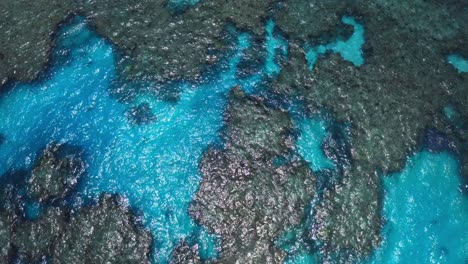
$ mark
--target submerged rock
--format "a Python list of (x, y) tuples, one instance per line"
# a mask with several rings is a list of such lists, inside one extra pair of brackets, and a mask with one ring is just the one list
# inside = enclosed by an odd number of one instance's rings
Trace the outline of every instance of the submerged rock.
[(150, 233), (139, 226), (135, 225), (133, 217), (127, 207), (120, 206), (117, 201), (119, 196), (103, 195), (98, 205), (82, 209), (79, 213), (73, 215), (56, 241), (54, 242), (55, 246), (52, 251), (52, 258), (55, 263), (149, 263), (149, 253), (151, 248), (152, 238)]
[(69, 14), (73, 8), (73, 0), (41, 0), (35, 1), (20, 0), (16, 1), (0, 1), (0, 29), (2, 33), (0, 37), (0, 86), (4, 84), (9, 78), (24, 81), (30, 81), (37, 77), (38, 73), (43, 70), (49, 59), (49, 55), (52, 45), (52, 35), (58, 24), (64, 20)]
[[(17, 254), (20, 260), (30, 263), (35, 263), (41, 260), (50, 259), (54, 263), (148, 263), (152, 240), (151, 234), (140, 226), (135, 224), (133, 216), (127, 207), (120, 205), (118, 201), (119, 197), (105, 194), (101, 198), (97, 206), (85, 207), (69, 217), (64, 208), (56, 207), (49, 208), (39, 219), (32, 221), (23, 221), (17, 224), (14, 233), (8, 233), (8, 228), (3, 228), (3, 218), (0, 218), (0, 234), (4, 237), (14, 237), (4, 241), (11, 241), (12, 246), (17, 250)], [(1, 238), (0, 243), (5, 243)], [(10, 221), (10, 228), (13, 228)], [(8, 246), (4, 250), (8, 251)]]
[(322, 1), (287, 0), (289, 1), (284, 1), (283, 7), (274, 14), (275, 21), (280, 28), (289, 35), (291, 39), (298, 40), (305, 42), (312, 37), (323, 37), (324, 34), (332, 32), (340, 23), (341, 17), (346, 10), (347, 5), (347, 1), (334, 0)]
[(288, 115), (282, 111), (266, 107), (263, 102), (244, 95), (240, 89), (234, 89), (229, 96), (229, 103), (226, 116), (226, 127), (223, 135), (225, 142), (223, 149), (209, 148), (203, 156), (200, 167), (204, 178), (189, 211), (194, 218), (222, 238), (220, 258), (220, 263), (283, 263), (286, 254), (274, 245), (274, 241), (285, 230), (299, 223), (303, 216), (305, 207), (310, 201), (315, 191), (315, 181), (306, 163), (301, 161), (290, 161), (279, 166), (274, 165), (275, 156), (282, 155), (291, 150), (287, 135), (292, 125)]
[(155, 80), (192, 79), (199, 78), (206, 65), (218, 61), (219, 52), (225, 50), (230, 44), (223, 40), (223, 32), (227, 22), (234, 22), (235, 26), (253, 31), (259, 35), (263, 33), (263, 20), (266, 16), (273, 0), (261, 1), (230, 1), (203, 0), (182, 12), (173, 12), (165, 0), (151, 1), (133, 1), (83, 1), (80, 5), (80, 10), (91, 19), (99, 33), (109, 38), (109, 39), (125, 52), (123, 67), (126, 76), (132, 79), (143, 77)]
[(199, 256), (199, 252), (198, 245), (191, 246), (185, 241), (181, 241), (178, 246), (174, 249), (171, 255), (170, 262), (172, 264), (198, 264), (202, 263), (202, 262)]
[(130, 123), (138, 125), (142, 125), (151, 123), (157, 121), (157, 116), (155, 116), (152, 112), (149, 104), (148, 103), (144, 103), (137, 106), (133, 107), (126, 112), (126, 116)]
[(65, 225), (66, 225), (64, 213), (61, 208), (49, 208), (39, 220), (35, 221), (30, 221), (26, 220), (18, 224), (15, 228), (13, 243), (14, 246), (17, 250), (18, 257), (23, 261), (30, 263), (37, 263), (41, 260), (45, 259), (50, 256), (57, 240), (64, 230)]
[(32, 198), (41, 202), (48, 201), (58, 198), (64, 198), (77, 184), (79, 179), (84, 172), (86, 166), (80, 157), (80, 153), (64, 153), (66, 148), (71, 148), (71, 146), (63, 145), (52, 143), (45, 149), (32, 170), (30, 178), (28, 180), (28, 188), (29, 193)]
[(7, 263), (11, 253), (12, 229), (12, 222), (11, 217), (7, 214), (1, 211), (0, 216), (0, 263)]

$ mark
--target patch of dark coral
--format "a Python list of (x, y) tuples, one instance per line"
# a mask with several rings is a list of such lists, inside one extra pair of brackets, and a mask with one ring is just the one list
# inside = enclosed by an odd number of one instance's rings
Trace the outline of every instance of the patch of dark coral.
[[(331, 110), (339, 121), (352, 122), (352, 170), (344, 176), (343, 181), (330, 192), (319, 207), (316, 219), (317, 238), (324, 243), (325, 259), (330, 252), (337, 252), (338, 260), (342, 262), (350, 261), (349, 256), (353, 258), (367, 256), (378, 243), (380, 224), (379, 208), (380, 184), (376, 171), (383, 173), (399, 170), (403, 165), (409, 152), (415, 151), (420, 137), (448, 102), (453, 101), (462, 106), (461, 114), (466, 117), (468, 106), (467, 93), (468, 85), (466, 74), (458, 74), (446, 60), (446, 56), (466, 43), (467, 29), (463, 25), (467, 14), (436, 2), (414, 1), (403, 4), (388, 2), (360, 1), (330, 5), (330, 12), (323, 12), (323, 24), (314, 36), (313, 29), (295, 30), (294, 16), (300, 13), (299, 19), (305, 18), (316, 19), (314, 8), (299, 8), (294, 6), (317, 5), (306, 1), (286, 2), (286, 8), (277, 14), (278, 25), (289, 34), (291, 42), (290, 57), (278, 79), (272, 82), (272, 90), (287, 100), (301, 100), (312, 109), (324, 107)], [(365, 64), (358, 68), (340, 58), (339, 55), (330, 55), (328, 59), (318, 61), (312, 72), (307, 72), (302, 43), (311, 37), (318, 37), (322, 31), (337, 26), (339, 21), (335, 14), (343, 14), (344, 10), (351, 14), (359, 14), (363, 19), (366, 37), (365, 52)], [(291, 24), (290, 31), (283, 21)], [(330, 20), (326, 16), (331, 13)], [(324, 5), (317, 4), (318, 8)]]
[(150, 105), (147, 103), (143, 103), (141, 104), (133, 107), (128, 110), (125, 114), (127, 118), (131, 124), (140, 125), (149, 124), (157, 121), (157, 116), (153, 114)]
[(224, 144), (222, 149), (211, 147), (204, 154), (200, 165), (200, 169), (204, 177), (189, 211), (194, 218), (213, 232), (221, 236), (220, 262), (231, 263), (235, 262), (250, 263), (282, 263), (285, 258), (285, 252), (276, 247), (274, 242), (283, 231), (296, 225), (301, 221), (306, 206), (310, 201), (315, 191), (314, 178), (306, 163), (297, 158), (279, 164), (275, 161), (278, 156), (286, 155), (291, 151), (292, 145), (291, 138), (287, 136), (292, 132), (292, 124), (288, 114), (279, 110), (266, 107), (262, 101), (245, 95), (238, 87), (229, 94), (229, 102), (226, 114), (226, 126), (223, 134)]
[(31, 198), (40, 202), (48, 202), (57, 199), (62, 199), (72, 191), (77, 185), (80, 178), (83, 174), (86, 168), (86, 165), (81, 157), (83, 152), (79, 149), (72, 146), (54, 143), (52, 143), (46, 147), (33, 168), (30, 176), (28, 179), (28, 192)]
[(35, 263), (49, 259), (56, 263), (149, 263), (149, 255), (152, 241), (151, 234), (139, 225), (135, 224), (135, 220), (128, 208), (122, 205), (120, 196), (102, 195), (97, 205), (85, 207), (70, 215), (68, 208), (58, 207), (49, 207), (38, 219), (31, 221), (15, 217), (13, 212), (0, 212), (0, 242), (3, 246), (0, 257), (7, 263), (16, 259), (28, 263)]
[[(2, 202), (0, 209), (0, 263), (8, 263), (17, 261), (28, 263), (37, 263), (50, 260), (54, 263), (149, 263), (149, 256), (151, 248), (152, 237), (148, 230), (144, 229), (127, 206), (125, 201), (121, 196), (104, 194), (95, 205), (91, 205), (76, 209), (72, 209), (65, 204), (59, 207), (51, 204), (56, 200), (62, 200), (72, 192), (85, 168), (84, 164), (78, 155), (80, 151), (72, 146), (60, 145), (52, 143), (42, 153), (31, 172), (12, 171), (7, 175), (3, 175), (0, 190), (0, 198)], [(46, 205), (33, 219), (26, 217), (25, 208), (31, 202), (39, 202)]]
[(275, 13), (274, 18), (278, 26), (289, 36), (290, 40), (299, 41), (303, 43), (310, 38), (315, 38), (322, 37), (327, 34), (335, 34), (333, 33), (340, 23), (341, 17), (345, 12), (348, 6), (347, 1), (341, 1), (337, 0), (329, 1), (315, 1), (293, 0), (283, 1), (282, 9)]
[(199, 250), (198, 245), (195, 245), (191, 246), (184, 240), (182, 240), (172, 252), (171, 254), (170, 261), (171, 264), (198, 264), (202, 263), (202, 261), (199, 256)]
[(87, 1), (80, 4), (80, 10), (90, 18), (99, 33), (107, 37), (127, 54), (124, 59), (128, 61), (125, 65), (124, 74), (132, 79), (143, 77), (153, 80), (196, 79), (200, 77), (204, 65), (216, 62), (219, 55), (218, 51), (226, 50), (227, 44), (222, 38), (222, 32), (227, 22), (233, 22), (236, 27), (249, 29), (259, 35), (263, 33), (263, 20), (266, 16), (273, 0), (263, 1), (216, 1), (212, 0), (202, 1), (180, 13), (174, 14), (166, 5), (166, 0), (159, 1)]
[(32, 81), (46, 65), (48, 61), (52, 45), (52, 39), (51, 37), (57, 26), (61, 22), (68, 16), (73, 9), (73, 1), (51, 0), (30, 1), (21, 0), (17, 1), (0, 1), (0, 28), (2, 32), (0, 39), (0, 86), (6, 83), (8, 79), (13, 79), (21, 81)]

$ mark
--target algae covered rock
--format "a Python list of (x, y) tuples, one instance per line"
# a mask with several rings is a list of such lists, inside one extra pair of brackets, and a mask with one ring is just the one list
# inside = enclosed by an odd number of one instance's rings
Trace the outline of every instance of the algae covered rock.
[(152, 238), (149, 232), (136, 225), (132, 216), (128, 208), (120, 205), (118, 201), (119, 197), (108, 195), (103, 195), (100, 200), (98, 205), (90, 207), (84, 208), (77, 214), (73, 215), (56, 241), (54, 241), (55, 246), (52, 251), (52, 258), (55, 263), (149, 263), (149, 254), (151, 247)]
[(81, 11), (90, 18), (99, 33), (107, 37), (120, 48), (124, 51), (124, 61), (121, 65), (126, 76), (132, 79), (139, 77), (148, 78), (156, 81), (179, 79), (198, 79), (208, 64), (218, 61), (219, 53), (225, 50), (230, 44), (223, 40), (225, 36), (224, 30), (227, 23), (233, 22), (235, 26), (248, 29), (259, 34), (263, 34), (263, 22), (273, 1), (226, 1), (204, 0), (181, 12), (173, 12), (165, 0), (151, 1), (133, 1), (83, 1), (79, 6)]
[(286, 254), (274, 245), (274, 241), (284, 230), (298, 224), (302, 219), (305, 207), (310, 201), (315, 191), (315, 181), (307, 165), (300, 160), (291, 161), (284, 164), (275, 164), (274, 160), (279, 156), (285, 156), (289, 149), (287, 133), (291, 126), (291, 122), (287, 114), (279, 110), (269, 108), (261, 101), (244, 95), (240, 89), (234, 89), (229, 96), (229, 103), (226, 116), (226, 126), (224, 134), (225, 143), (223, 149), (209, 148), (203, 156), (200, 166), (203, 179), (190, 210), (191, 214), (197, 221), (222, 237), (220, 263), (283, 263)]
[(11, 217), (7, 214), (3, 212), (1, 213), (0, 214), (0, 263), (7, 263), (11, 253), (12, 229), (12, 222)]
[[(32, 198), (41, 202), (59, 198), (64, 198), (77, 184), (79, 179), (84, 172), (86, 165), (80, 157), (79, 150), (74, 150), (72, 146), (64, 145), (60, 145), (55, 143), (51, 143), (45, 149), (32, 170), (30, 178), (28, 180), (28, 186), (27, 188)], [(69, 149), (73, 150), (69, 153), (66, 153)]]
[(33, 221), (26, 220), (18, 224), (15, 229), (13, 244), (17, 250), (17, 253), (20, 259), (29, 263), (36, 263), (43, 259), (44, 259), (51, 255), (51, 250), (53, 249), (58, 238), (64, 230), (65, 225), (66, 225), (64, 213), (61, 208), (49, 208), (39, 220)]
[(10, 78), (22, 81), (30, 81), (37, 77), (38, 73), (45, 67), (49, 59), (49, 55), (52, 45), (52, 36), (56, 28), (58, 23), (62, 22), (69, 14), (73, 8), (73, 1), (69, 0), (43, 0), (35, 1), (20, 0), (16, 1), (0, 1), (0, 30), (2, 33), (0, 37), (0, 86), (4, 84)]
[[(8, 226), (4, 227), (2, 218), (0, 233), (7, 239), (2, 238), (0, 242), (6, 245), (5, 251), (8, 252), (8, 244), (4, 243), (10, 242), (12, 247), (16, 249), (18, 258), (29, 263), (36, 263), (42, 260), (49, 259), (54, 263), (149, 263), (149, 256), (151, 248), (152, 236), (147, 230), (136, 224), (134, 218), (128, 208), (122, 205), (121, 197), (104, 194), (97, 205), (83, 208), (70, 216), (66, 208), (58, 207), (50, 207), (37, 220), (23, 220), (16, 225), (13, 232), (9, 231)], [(13, 224), (7, 222), (9, 229), (13, 228)]]
[(170, 261), (171, 264), (198, 264), (202, 263), (202, 262), (199, 256), (199, 252), (198, 245), (196, 245), (190, 246), (185, 240), (180, 242), (171, 254)]

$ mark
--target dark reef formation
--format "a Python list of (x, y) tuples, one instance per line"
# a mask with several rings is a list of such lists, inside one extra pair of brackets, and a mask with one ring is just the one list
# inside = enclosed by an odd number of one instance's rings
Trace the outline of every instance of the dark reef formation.
[(315, 1), (293, 0), (284, 1), (283, 7), (279, 11), (274, 14), (274, 18), (280, 28), (293, 40), (304, 43), (310, 38), (314, 38), (323, 37), (325, 33), (334, 31), (341, 21), (341, 17), (344, 13), (348, 5), (347, 1), (332, 0), (326, 1)]
[(0, 85), (4, 84), (8, 79), (13, 79), (23, 81), (30, 81), (37, 77), (48, 61), (52, 44), (52, 35), (58, 24), (66, 18), (73, 8), (72, 1), (64, 0), (43, 0), (35, 1), (20, 0), (16, 1), (0, 1), (0, 30), (2, 34), (0, 38)]
[(42, 259), (51, 259), (53, 263), (149, 263), (149, 254), (152, 240), (149, 232), (135, 225), (133, 218), (127, 207), (119, 205), (119, 196), (103, 195), (96, 206), (85, 207), (69, 217), (63, 208), (53, 207), (49, 208), (39, 219), (32, 221), (25, 220), (15, 225), (15, 231), (12, 235), (12, 244), (18, 258), (29, 263), (34, 263)]
[[(149, 258), (152, 240), (151, 234), (138, 223), (126, 204), (124, 199), (117, 195), (103, 194), (96, 205), (85, 206), (76, 210), (65, 206), (48, 205), (47, 203), (65, 198), (76, 184), (85, 167), (77, 156), (63, 155), (64, 146), (53, 143), (47, 147), (39, 158), (28, 178), (24, 180), (29, 197), (21, 196), (20, 186), (12, 189), (11, 184), (2, 183), (1, 192), (2, 207), (0, 211), (0, 263), (7, 263), (17, 260), (27, 263), (37, 263), (41, 261), (50, 260), (54, 263), (149, 263)], [(25, 214), (25, 204), (32, 201), (43, 205), (35, 219), (29, 219)], [(16, 178), (21, 178), (22, 174)]]
[(199, 256), (199, 252), (198, 245), (190, 246), (187, 242), (183, 240), (179, 244), (173, 251), (171, 255), (170, 262), (172, 264), (198, 264), (202, 263), (202, 262)]
[(45, 202), (52, 199), (61, 198), (63, 199), (77, 184), (79, 179), (84, 172), (86, 166), (77, 152), (64, 153), (66, 150), (67, 146), (52, 143), (47, 147), (39, 158), (32, 170), (30, 178), (28, 180), (28, 188), (31, 198), (40, 202)]
[[(395, 171), (402, 167), (409, 152), (416, 150), (425, 129), (433, 125), (434, 119), (449, 102), (456, 102), (463, 106), (462, 115), (467, 117), (468, 81), (465, 74), (460, 75), (446, 60), (447, 54), (461, 48), (466, 41), (467, 31), (459, 17), (452, 14), (454, 10), (440, 3), (421, 1), (393, 4), (389, 2), (358, 2), (354, 5), (347, 4), (346, 11), (361, 17), (365, 26), (366, 42), (364, 48), (365, 64), (358, 68), (336, 55), (320, 59), (311, 72), (306, 69), (305, 51), (301, 43), (316, 35), (314, 29), (295, 32), (284, 28), (292, 37), (289, 60), (285, 65), (278, 79), (274, 80), (271, 86), (272, 92), (281, 95), (287, 100), (302, 100), (312, 111), (323, 107), (331, 110), (339, 121), (349, 121), (352, 125), (352, 169), (344, 175), (343, 182), (327, 192), (317, 210), (315, 235), (324, 243), (323, 252), (335, 255), (341, 262), (356, 261), (355, 257), (365, 257), (378, 244), (380, 227), (380, 199), (379, 174)], [(293, 11), (278, 14), (278, 21), (292, 21), (289, 17), (296, 16), (296, 2), (289, 2), (294, 6), (284, 9)], [(314, 9), (300, 9), (304, 17), (314, 17)], [(326, 18), (323, 23), (334, 25), (337, 21)], [(339, 9), (332, 12), (343, 13), (341, 5), (335, 5)]]
[(226, 117), (226, 126), (223, 135), (224, 142), (222, 150), (212, 146), (205, 152), (200, 165), (203, 178), (200, 188), (190, 209), (191, 216), (222, 238), (221, 253), (219, 261), (223, 263), (283, 263), (286, 254), (274, 245), (274, 241), (284, 231), (300, 222), (304, 214), (305, 208), (310, 201), (315, 191), (314, 178), (306, 163), (297, 158), (280, 165), (274, 163), (276, 158), (281, 157), (287, 159), (292, 147), (291, 139), (287, 137), (292, 129), (292, 123), (287, 113), (266, 107), (262, 101), (246, 96), (238, 87), (230, 93)]
[(229, 43), (223, 40), (223, 31), (227, 22), (233, 22), (237, 27), (246, 28), (258, 34), (263, 33), (263, 20), (267, 14), (268, 8), (273, 1), (248, 0), (242, 1), (228, 1), (204, 0), (192, 7), (188, 8), (182, 12), (174, 12), (167, 5), (167, 1), (85, 1), (80, 6), (80, 10), (90, 18), (99, 33), (107, 37), (120, 48), (124, 51), (123, 73), (131, 79), (142, 77), (158, 81), (178, 79), (196, 79), (200, 77), (205, 65), (218, 61), (219, 53), (227, 48)]

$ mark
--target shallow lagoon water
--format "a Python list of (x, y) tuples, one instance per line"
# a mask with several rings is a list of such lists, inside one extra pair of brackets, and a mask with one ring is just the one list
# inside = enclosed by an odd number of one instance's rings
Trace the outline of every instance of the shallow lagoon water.
[(468, 60), (457, 54), (450, 54), (447, 59), (449, 63), (453, 65), (459, 72), (460, 73), (464, 73), (468, 72)]
[(382, 247), (378, 249), (372, 259), (370, 263), (413, 263), (416, 259), (420, 263), (463, 263), (467, 260), (468, 248), (468, 200), (462, 193), (461, 178), (459, 174), (459, 164), (456, 158), (447, 152), (433, 153), (422, 151), (409, 159), (405, 168), (399, 173), (389, 175), (384, 178), (385, 193), (384, 197), (383, 210), (386, 222), (383, 233), (384, 239)]
[[(0, 146), (0, 175), (12, 169), (30, 169), (40, 150), (53, 141), (69, 143), (83, 148), (89, 167), (76, 196), (71, 202), (78, 206), (84, 200), (97, 197), (103, 192), (124, 194), (133, 208), (142, 212), (145, 225), (149, 227), (155, 238), (153, 262), (164, 263), (181, 238), (195, 239), (200, 245), (203, 258), (213, 258), (217, 255), (216, 237), (209, 234), (189, 217), (187, 210), (200, 181), (198, 162), (205, 148), (218, 140), (218, 134), (223, 124), (223, 115), (228, 91), (237, 84), (247, 91), (253, 91), (260, 80), (262, 72), (246, 79), (236, 79), (236, 67), (241, 58), (242, 51), (249, 47), (248, 34), (239, 34), (236, 49), (227, 61), (227, 67), (200, 83), (179, 83), (182, 93), (178, 102), (163, 101), (149, 94), (141, 94), (131, 103), (122, 103), (108, 93), (118, 77), (115, 67), (117, 53), (111, 45), (90, 30), (83, 19), (77, 18), (71, 24), (61, 29), (57, 35), (58, 46), (54, 54), (56, 62), (42, 79), (29, 84), (16, 84), (0, 96), (0, 130), (4, 142)], [(383, 230), (384, 243), (369, 261), (373, 263), (390, 263), (411, 261), (416, 258), (425, 260), (429, 263), (459, 263), (467, 259), (468, 246), (466, 226), (468, 202), (459, 190), (460, 181), (458, 161), (446, 152), (436, 154), (423, 151), (410, 158), (403, 172), (383, 177), (385, 189), (383, 214), (387, 222)], [(295, 118), (295, 124), (299, 132), (297, 147), (299, 153), (315, 172), (334, 168), (333, 162), (327, 159), (321, 147), (327, 132), (326, 122), (318, 118)], [(308, 53), (309, 64), (312, 68), (316, 58), (328, 51), (336, 52), (357, 66), (364, 63), (360, 49), (363, 43), (363, 27), (351, 18), (344, 18), (343, 22), (354, 26), (355, 34), (347, 41), (339, 41), (319, 48), (313, 53)], [(277, 74), (281, 69), (275, 62), (274, 52), (278, 50), (287, 55), (283, 41), (273, 37), (274, 22), (270, 21), (266, 24), (267, 56), (263, 71), (270, 76)], [(157, 117), (157, 122), (137, 126), (129, 122), (125, 114), (129, 109), (146, 102)], [(318, 259), (317, 253), (302, 253), (290, 256), (287, 263), (312, 263)], [(32, 204), (31, 215), (35, 215), (40, 208)]]
[(306, 58), (308, 62), (308, 66), (310, 70), (312, 70), (317, 60), (329, 52), (337, 53), (340, 54), (343, 59), (352, 62), (356, 66), (361, 66), (364, 62), (364, 60), (361, 49), (365, 41), (364, 38), (364, 29), (363, 25), (359, 23), (352, 17), (345, 16), (342, 18), (342, 22), (347, 25), (351, 25), (355, 31), (353, 33), (348, 39), (344, 40), (338, 39), (332, 42), (327, 44), (323, 44), (316, 46), (312, 46), (306, 54)]

